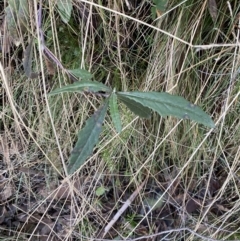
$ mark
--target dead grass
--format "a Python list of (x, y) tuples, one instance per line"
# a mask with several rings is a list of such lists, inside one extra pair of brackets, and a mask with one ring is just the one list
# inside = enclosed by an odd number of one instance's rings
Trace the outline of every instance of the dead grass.
[[(31, 6), (32, 16), (26, 35), (19, 47), (13, 45), (10, 50), (3, 44), (1, 67), (1, 87), (0, 204), (0, 240), (87, 240), (91, 239), (172, 240), (239, 240), (240, 235), (239, 168), (240, 147), (239, 96), (240, 91), (239, 76), (239, 30), (236, 26), (239, 9), (235, 1), (230, 1), (231, 9), (225, 1), (217, 3), (218, 9), (217, 19), (214, 24), (209, 12), (208, 1), (184, 1), (180, 3), (173, 1), (168, 2), (167, 12), (154, 22), (151, 18), (151, 1), (105, 1), (92, 3), (85, 1), (74, 1), (73, 16), (68, 25), (64, 25), (58, 15), (53, 1), (43, 1), (44, 14), (43, 28), (46, 35), (46, 45), (67, 68), (83, 67), (93, 73), (95, 79), (120, 90), (165, 91), (180, 95), (197, 104), (213, 117), (217, 127), (211, 130), (187, 120), (178, 120), (174, 118), (162, 118), (153, 113), (151, 120), (143, 120), (136, 117), (121, 105), (123, 131), (119, 136), (115, 133), (111, 120), (107, 116), (100, 142), (92, 155), (81, 169), (71, 177), (65, 175), (65, 166), (77, 136), (85, 121), (99, 105), (101, 101), (98, 97), (92, 97), (75, 94), (58, 96), (49, 99), (46, 94), (58, 86), (70, 83), (69, 79), (57, 68), (54, 76), (47, 74), (48, 67), (40, 55), (37, 42), (34, 47), (33, 69), (47, 73), (40, 77), (32, 80), (26, 77), (22, 68), (22, 49), (26, 48), (28, 36), (34, 36), (36, 40), (36, 7), (38, 1), (34, 0)], [(136, 190), (138, 194), (106, 235), (103, 230)], [(6, 28), (2, 24), (1, 33), (6, 38)], [(137, 189), (147, 179), (142, 189)], [(2, 11), (6, 5), (1, 4)]]

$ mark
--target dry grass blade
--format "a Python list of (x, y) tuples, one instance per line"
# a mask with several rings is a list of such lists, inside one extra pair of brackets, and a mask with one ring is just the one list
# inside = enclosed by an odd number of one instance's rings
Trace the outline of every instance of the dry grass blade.
[[(99, 240), (150, 240), (240, 240), (240, 163), (240, 132), (239, 35), (239, 7), (236, 2), (212, 1), (185, 1), (168, 0), (165, 12), (158, 19), (153, 9), (153, 0), (123, 1), (104, 1), (72, 0), (72, 10), (63, 22), (54, 1), (34, 0), (29, 2), (29, 20), (23, 30), (21, 18), (13, 25), (17, 40), (21, 42), (18, 47), (11, 42), (5, 16), (0, 16), (2, 46), (0, 69), (2, 83), (0, 99), (0, 198), (0, 240)], [(215, 128), (209, 130), (188, 120), (179, 121), (174, 118), (162, 118), (153, 112), (148, 119), (137, 118), (122, 102), (119, 106), (121, 116), (122, 132), (117, 135), (110, 117), (107, 113), (98, 143), (89, 159), (71, 176), (67, 177), (66, 168), (70, 154), (77, 140), (77, 134), (87, 120), (102, 103), (104, 91), (98, 95), (73, 93), (48, 96), (51, 91), (68, 85), (71, 81), (65, 70), (85, 69), (91, 73), (92, 79), (118, 91), (165, 92), (180, 96), (197, 105), (209, 114), (216, 124)], [(44, 73), (32, 81), (25, 76), (23, 59), (25, 50), (33, 37), (32, 69)], [(0, 12), (4, 13), (9, 5), (13, 0), (0, 2)], [(137, 180), (142, 180), (147, 176), (147, 180), (139, 184)], [(42, 5), (41, 21), (39, 14)]]
[(114, 216), (112, 219), (104, 229), (104, 231), (102, 235), (101, 235), (103, 239), (105, 236), (116, 222), (123, 213), (131, 204), (139, 193), (145, 184), (147, 180), (146, 178), (141, 184), (132, 194), (126, 201), (124, 204), (118, 211)]
[[(146, 235), (138, 238), (128, 239), (114, 239), (117, 241), (121, 241), (125, 240), (130, 241), (136, 241), (144, 239), (152, 239), (161, 235), (170, 234), (172, 233), (186, 231), (199, 238), (202, 240), (207, 241), (223, 241), (219, 239), (213, 239), (206, 236), (201, 235), (194, 231), (188, 228), (178, 228), (180, 229), (175, 229), (164, 231), (150, 235)], [(103, 239), (95, 238), (95, 240), (100, 241), (111, 241), (111, 239)], [(86, 238), (88, 237), (79, 236), (82, 238)], [(238, 240), (231, 240), (234, 241), (240, 241)]]
[(32, 61), (33, 53), (32, 55), (33, 47), (33, 40), (31, 39), (29, 44), (26, 48), (24, 52), (24, 56), (23, 65), (25, 73), (27, 77), (33, 79), (38, 77), (40, 75), (37, 73), (33, 73), (32, 70)]

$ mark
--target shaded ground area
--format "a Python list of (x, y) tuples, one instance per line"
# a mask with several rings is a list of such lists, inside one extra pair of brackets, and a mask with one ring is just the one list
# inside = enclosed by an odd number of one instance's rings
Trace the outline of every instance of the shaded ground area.
[[(84, 217), (79, 224), (79, 230), (71, 233), (72, 240), (78, 240), (88, 233), (100, 238), (105, 227), (135, 190), (138, 182), (133, 183), (131, 176), (127, 176), (123, 166), (121, 171), (113, 176), (108, 174), (99, 176), (81, 173), (79, 178), (72, 179), (70, 188), (64, 180), (47, 178), (43, 170), (32, 168), (20, 167), (9, 172), (2, 171), (0, 178), (1, 217), (0, 221), (2, 237), (24, 237), (31, 241), (35, 239), (42, 240), (64, 240), (70, 235), (70, 229), (81, 212)], [(221, 230), (226, 235), (235, 230), (233, 216), (226, 217), (238, 199), (237, 195), (225, 193), (220, 197), (219, 196), (228, 177), (227, 167), (222, 166), (220, 157), (211, 174), (206, 175), (200, 179), (192, 177), (184, 179), (179, 176), (176, 180), (175, 177), (180, 174), (178, 168), (172, 166), (156, 172), (155, 176), (149, 177), (146, 184), (139, 194), (117, 221), (104, 238), (112, 239), (118, 237), (119, 230), (124, 230), (125, 235), (129, 235), (133, 238), (142, 237), (150, 234), (155, 235), (162, 240), (169, 238), (185, 239), (191, 235), (197, 236), (193, 232), (196, 219), (203, 218), (203, 222), (196, 231), (206, 237), (217, 230), (208, 224), (224, 218), (229, 225), (227, 230)], [(204, 173), (205, 165), (203, 160), (201, 168)], [(229, 189), (235, 182), (228, 182)], [(16, 156), (10, 156), (10, 160), (16, 160)], [(91, 170), (92, 174), (98, 170)], [(141, 238), (145, 241), (150, 238)], [(238, 181), (235, 185), (240, 186)], [(105, 170), (107, 174), (110, 170)]]

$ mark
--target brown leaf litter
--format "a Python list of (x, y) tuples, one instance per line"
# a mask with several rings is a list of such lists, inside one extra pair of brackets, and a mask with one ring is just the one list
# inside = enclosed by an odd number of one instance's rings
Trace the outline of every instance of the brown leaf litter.
[[(29, 167), (21, 167), (14, 171), (15, 177), (9, 177), (6, 171), (0, 174), (0, 228), (6, 237), (15, 236), (15, 232), (28, 234), (28, 240), (33, 240), (37, 237), (39, 241), (48, 240), (63, 240), (70, 235), (74, 236), (71, 230), (75, 220), (79, 218), (79, 210), (84, 210), (85, 219), (88, 219), (88, 225), (94, 227), (96, 233), (92, 234), (97, 238), (97, 233), (101, 232), (129, 198), (136, 189), (135, 185), (129, 185), (130, 179), (124, 177), (119, 188), (112, 184), (112, 178), (107, 177), (97, 180), (93, 177), (83, 177), (74, 179), (70, 187), (66, 180), (54, 181), (46, 185), (44, 173)], [(176, 167), (161, 172), (155, 177), (149, 177), (142, 190), (113, 225), (104, 238), (113, 239), (117, 237), (124, 226), (126, 231), (132, 233), (132, 237), (142, 237), (142, 240), (155, 240), (150, 238), (144, 238), (144, 236), (149, 236), (149, 233), (157, 234), (163, 232), (163, 235), (159, 234), (157, 239), (169, 238), (177, 235), (179, 238), (187, 234), (183, 231), (178, 233), (172, 232), (167, 232), (181, 226), (182, 222), (191, 226), (191, 222), (192, 216), (200, 216), (205, 215), (205, 220), (210, 219), (215, 215), (220, 217), (229, 211), (229, 207), (223, 199), (213, 199), (220, 189), (222, 184), (225, 180), (224, 173), (221, 172), (221, 180), (217, 178), (217, 173), (213, 173), (209, 180), (203, 179), (200, 183), (193, 179), (189, 180), (190, 186), (187, 191), (184, 187), (184, 182), (180, 177), (174, 182), (172, 182), (178, 171)], [(99, 197), (90, 190), (96, 190), (100, 186), (108, 186), (108, 190), (104, 195)], [(23, 185), (17, 181), (24, 176), (28, 176), (29, 185)], [(160, 204), (155, 209), (152, 205), (158, 203), (158, 199), (162, 200)], [(87, 200), (92, 200), (92, 204), (87, 209)], [(132, 226), (131, 222), (138, 223), (137, 227)], [(164, 194), (169, 185), (172, 187)], [(96, 203), (102, 203), (97, 208)], [(132, 214), (133, 220), (129, 220)]]

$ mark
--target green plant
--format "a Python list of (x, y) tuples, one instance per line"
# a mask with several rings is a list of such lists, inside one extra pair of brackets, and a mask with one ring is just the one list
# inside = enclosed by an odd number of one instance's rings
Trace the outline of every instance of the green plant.
[(100, 134), (102, 129), (102, 125), (109, 106), (110, 108), (110, 114), (114, 125), (117, 132), (121, 132), (122, 127), (121, 126), (120, 113), (119, 115), (117, 100), (121, 101), (124, 104), (134, 113), (140, 117), (145, 118), (149, 118), (151, 114), (151, 110), (155, 111), (160, 115), (164, 117), (168, 116), (172, 116), (183, 119), (189, 119), (205, 125), (212, 128), (214, 127), (214, 123), (208, 114), (205, 113), (202, 109), (195, 105), (190, 103), (182, 97), (168, 94), (169, 93), (149, 92), (140, 92), (136, 91), (132, 92), (117, 92), (114, 88), (113, 90), (105, 85), (96, 81), (90, 81), (91, 74), (82, 69), (77, 69), (73, 70), (67, 70), (73, 75), (82, 80), (53, 91), (49, 94), (51, 96), (57, 94), (68, 92), (82, 92), (105, 96), (106, 98), (103, 103), (93, 115), (87, 120), (84, 128), (78, 133), (78, 140), (72, 152), (69, 160), (68, 173), (71, 174), (75, 172), (85, 161), (92, 153), (95, 145), (98, 143)]

